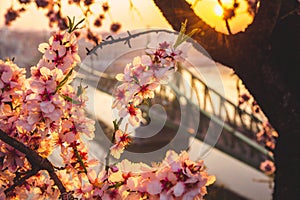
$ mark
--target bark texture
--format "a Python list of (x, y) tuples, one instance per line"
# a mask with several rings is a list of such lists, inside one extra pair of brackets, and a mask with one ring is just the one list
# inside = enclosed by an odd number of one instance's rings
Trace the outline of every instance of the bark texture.
[(198, 17), (194, 12), (189, 4), (184, 0), (153, 0), (164, 16), (175, 30), (179, 30), (181, 24), (186, 18), (188, 21), (187, 32), (195, 28), (200, 28), (199, 34), (195, 35), (193, 38), (200, 43), (214, 60), (234, 69), (237, 74), (243, 81), (269, 119), (271, 123), (279, 133), (279, 137), (277, 143), (275, 151), (275, 158), (277, 170), (275, 180), (275, 186), (273, 194), (273, 199), (295, 199), (299, 197), (299, 189), (298, 184), (299, 180), (300, 158), (299, 144), (300, 138), (300, 89), (299, 91), (300, 80), (296, 72), (300, 62), (300, 15), (297, 15), (295, 10), (299, 9), (299, 3), (295, 0), (290, 0), (286, 1), (276, 0), (271, 1), (265, 0), (261, 0), (260, 4), (260, 8), (253, 22), (245, 32), (232, 35), (226, 35), (217, 32)]

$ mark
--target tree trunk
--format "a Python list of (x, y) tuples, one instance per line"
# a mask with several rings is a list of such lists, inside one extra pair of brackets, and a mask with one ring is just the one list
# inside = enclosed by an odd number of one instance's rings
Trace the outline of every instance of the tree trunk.
[(276, 145), (275, 154), (276, 167), (275, 186), (273, 194), (273, 199), (294, 199), (300, 196), (298, 184), (299, 178), (299, 158), (300, 158), (298, 142), (300, 138), (300, 99), (299, 80), (296, 70), (296, 65), (299, 66), (300, 60), (300, 40), (299, 36), (300, 28), (300, 16), (295, 14), (284, 16), (298, 6), (297, 1), (284, 1), (276, 0), (272, 1), (262, 0), (259, 11), (251, 25), (247, 28), (246, 32), (240, 33), (233, 35), (225, 35), (217, 32), (200, 19), (193, 11), (188, 3), (184, 0), (153, 0), (164, 16), (175, 30), (179, 30), (181, 23), (188, 18), (188, 31), (197, 28), (201, 29), (199, 34), (192, 37), (201, 44), (214, 60), (219, 62), (234, 69), (237, 74), (243, 81), (269, 119), (271, 123), (279, 133), (279, 137)]

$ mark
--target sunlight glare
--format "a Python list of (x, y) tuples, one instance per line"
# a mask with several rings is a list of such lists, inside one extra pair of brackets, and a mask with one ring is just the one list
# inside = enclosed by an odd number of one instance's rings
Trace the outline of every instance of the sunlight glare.
[[(249, 24), (251, 24), (253, 20), (253, 16), (248, 12), (249, 6), (247, 0), (220, 0), (224, 8), (220, 5), (219, 0), (185, 0), (188, 2), (195, 5), (193, 8), (197, 16), (198, 16), (206, 23), (212, 27), (217, 31), (228, 35), (228, 31), (223, 17), (224, 15), (225, 9), (232, 9), (236, 3), (235, 13), (235, 17), (231, 18), (228, 22), (230, 27), (233, 34), (243, 31), (245, 31)], [(197, 1), (197, 4), (194, 2)]]
[(223, 8), (219, 5), (215, 5), (214, 10), (215, 14), (218, 16), (222, 16), (223, 14)]
[(223, 6), (229, 7), (233, 5), (234, 1), (232, 0), (221, 0)]

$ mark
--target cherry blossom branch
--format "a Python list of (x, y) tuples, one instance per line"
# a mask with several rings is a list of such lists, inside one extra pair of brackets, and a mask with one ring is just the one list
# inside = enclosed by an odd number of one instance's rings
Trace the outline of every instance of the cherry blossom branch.
[(170, 33), (177, 33), (174, 31), (172, 31), (160, 29), (155, 29), (157, 30), (150, 30), (141, 32), (134, 34), (132, 34), (128, 31), (127, 30), (128, 36), (122, 38), (120, 37), (116, 39), (112, 37), (114, 36), (109, 36), (99, 44), (94, 47), (91, 49), (86, 48), (87, 52), (87, 56), (88, 55), (94, 54), (97, 55), (96, 51), (98, 48), (102, 48), (104, 46), (120, 42), (124, 42), (124, 44), (127, 44), (131, 49), (131, 45), (130, 40), (137, 37), (151, 33), (157, 33), (161, 32)]
[(83, 170), (86, 175), (88, 172), (86, 166), (85, 166), (83, 161), (80, 155), (79, 154), (78, 150), (75, 146), (73, 149), (76, 156), (80, 165), (83, 169)]
[[(113, 122), (114, 127), (114, 131), (111, 139), (111, 143), (113, 144), (115, 139), (115, 134), (118, 129), (119, 129), (119, 125), (120, 125), (123, 119), (124, 118), (120, 118), (118, 122), (115, 120)], [(105, 170), (108, 171), (109, 167), (109, 158), (111, 151), (110, 149), (109, 149), (105, 158), (105, 164), (106, 162)]]
[[(0, 129), (0, 140), (13, 147), (25, 155), (27, 159), (30, 163), (32, 167), (32, 169), (30, 173), (22, 178), (18, 182), (13, 185), (17, 184), (19, 184), (13, 187), (15, 187), (23, 183), (20, 181), (23, 180), (23, 182), (28, 178), (34, 175), (39, 171), (42, 170), (46, 170), (49, 174), (50, 177), (58, 188), (60, 190), (61, 194), (65, 194), (66, 193), (66, 189), (61, 181), (56, 174), (53, 166), (51, 162), (46, 158), (41, 157), (38, 153), (24, 145), (24, 144), (9, 136), (4, 132)], [(6, 193), (12, 190), (10, 188), (10, 190), (6, 192)], [(26, 176), (26, 179), (22, 179), (25, 178)]]
[(28, 179), (33, 176), (37, 174), (39, 170), (39, 169), (35, 167), (37, 166), (33, 166), (32, 169), (27, 172), (26, 173), (24, 176), (16, 180), (14, 180), (14, 184), (12, 185), (4, 191), (6, 193), (4, 194), (8, 194), (11, 191), (15, 189), (16, 187), (21, 185)]

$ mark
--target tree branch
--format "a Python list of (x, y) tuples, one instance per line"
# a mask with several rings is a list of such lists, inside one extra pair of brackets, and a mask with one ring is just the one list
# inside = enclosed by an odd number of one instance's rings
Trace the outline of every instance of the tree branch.
[(14, 180), (14, 184), (12, 185), (4, 191), (6, 193), (4, 194), (8, 194), (11, 190), (12, 192), (16, 187), (21, 185), (29, 178), (37, 174), (39, 170), (38, 168), (33, 167), (32, 169), (27, 172), (26, 173), (24, 176), (16, 180)]
[(131, 45), (130, 40), (134, 38), (138, 37), (142, 35), (146, 35), (150, 33), (158, 33), (162, 32), (169, 33), (176, 33), (173, 31), (171, 31), (163, 29), (155, 29), (157, 30), (152, 30), (140, 32), (133, 34), (131, 34), (128, 30), (127, 32), (128, 36), (122, 38), (120, 37), (116, 39), (111, 36), (109, 36), (99, 44), (95, 46), (91, 49), (86, 48), (87, 52), (87, 55), (95, 54), (96, 56), (97, 54), (96, 52), (98, 48), (103, 48), (104, 46), (120, 42), (124, 42), (125, 46), (126, 44), (130, 47), (128, 48), (131, 48)]
[[(280, 0), (269, 1), (267, 0), (262, 0), (259, 11), (253, 22), (246, 30), (246, 32), (242, 32), (232, 35), (226, 35), (216, 31), (195, 14), (190, 4), (189, 4), (184, 0), (176, 0), (172, 1), (166, 0), (154, 0), (154, 2), (173, 28), (178, 31), (180, 30), (181, 22), (188, 20), (187, 33), (196, 28), (200, 28), (199, 34), (196, 34), (192, 37), (201, 44), (201, 45), (209, 54), (214, 60), (220, 62), (225, 65), (233, 68), (240, 67), (241, 60), (248, 59), (253, 55), (240, 55), (240, 52), (244, 52), (244, 48), (247, 47), (249, 53), (254, 54), (259, 56), (267, 47), (268, 40), (276, 23), (280, 8)], [(260, 52), (257, 52), (258, 48)]]
[[(113, 121), (114, 128), (114, 132), (113, 132), (111, 140), (111, 144), (114, 145), (115, 139), (115, 135), (117, 130), (119, 130), (119, 127), (121, 123), (123, 120), (123, 118), (120, 118), (118, 121), (116, 120)], [(106, 155), (105, 159), (106, 167), (105, 165), (105, 169), (108, 173), (109, 165), (109, 159), (111, 152), (111, 150), (110, 147)]]
[[(46, 170), (49, 174), (50, 177), (58, 188), (60, 190), (61, 194), (65, 194), (66, 193), (66, 189), (61, 181), (56, 174), (53, 166), (51, 162), (46, 158), (41, 157), (38, 153), (29, 148), (22, 143), (11, 137), (1, 130), (0, 131), (0, 140), (1, 140), (12, 147), (24, 154), (31, 165), (32, 166), (32, 170), (27, 176), (25, 175), (26, 178), (28, 178), (34, 175), (39, 171), (42, 170)], [(22, 184), (22, 183), (23, 182), (19, 181), (16, 186), (13, 187), (15, 187)], [(22, 178), (20, 178), (24, 181), (27, 180)]]
[[(229, 24), (228, 20), (229, 21), (226, 17), (226, 19), (223, 18), (225, 22), (227, 30), (229, 35), (232, 35), (231, 29), (229, 25)], [(221, 0), (218, 0), (218, 3), (222, 8), (224, 11), (224, 7)]]
[(277, 20), (279, 16), (281, 5), (281, 0), (271, 0), (273, 1), (265, 0), (260, 0), (260, 6), (258, 10), (258, 12), (255, 17), (252, 24), (248, 27), (245, 33), (245, 35), (249, 38), (253, 38), (253, 40), (255, 40), (259, 42), (265, 42), (271, 35), (277, 22)]

